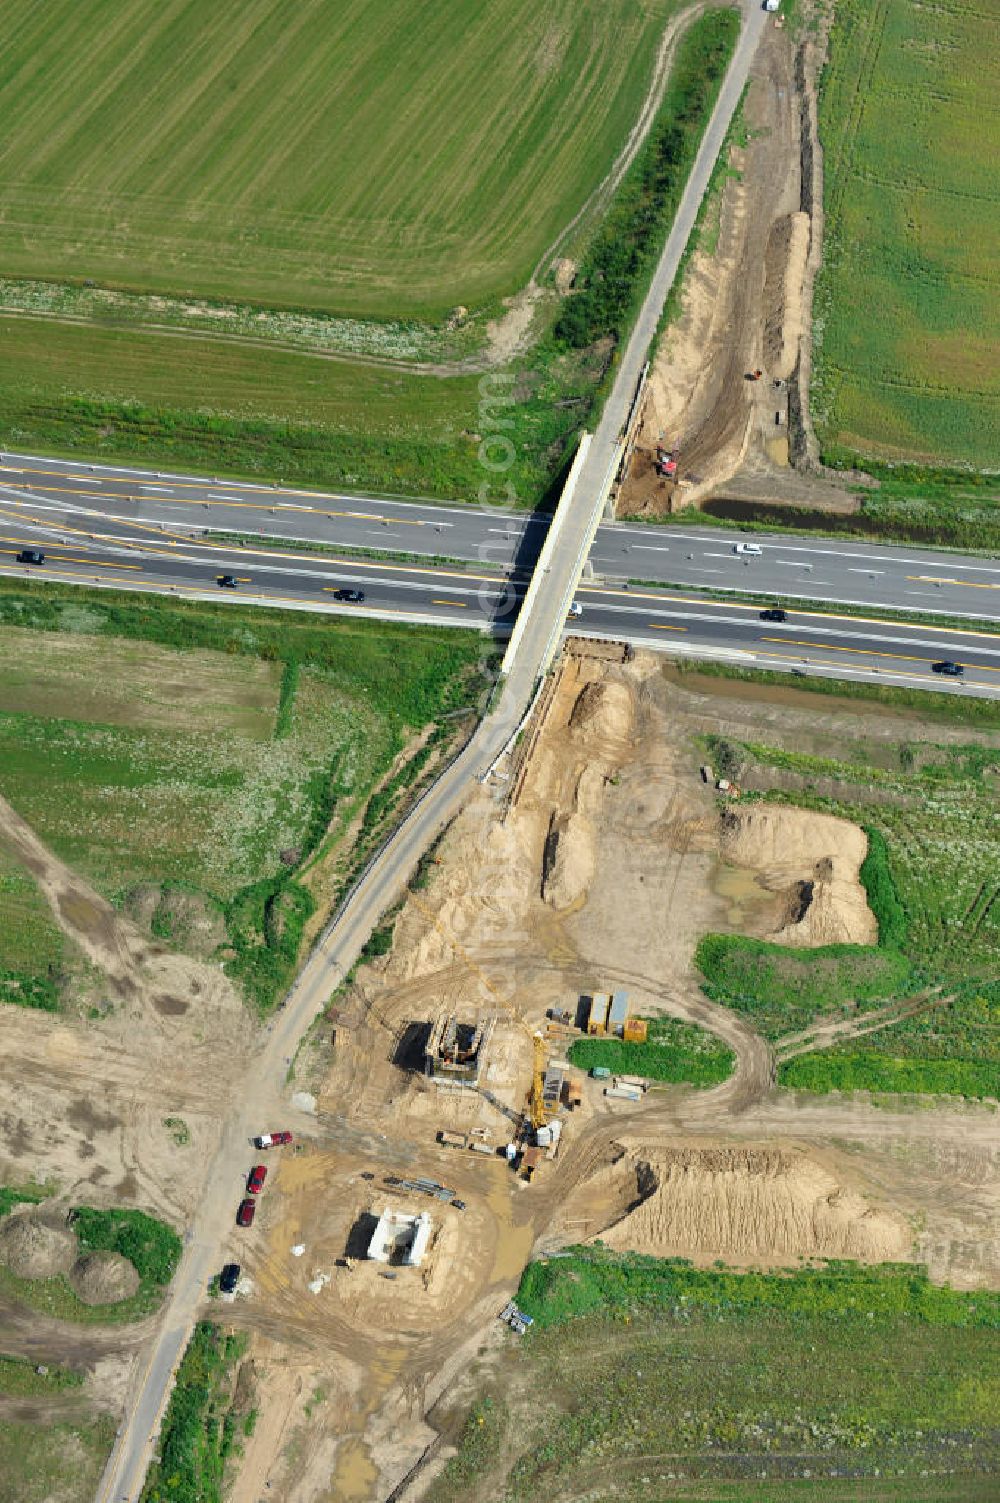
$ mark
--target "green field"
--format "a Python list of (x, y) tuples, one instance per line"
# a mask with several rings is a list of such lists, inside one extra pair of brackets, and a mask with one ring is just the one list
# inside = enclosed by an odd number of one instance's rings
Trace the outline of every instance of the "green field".
[(0, 1503), (91, 1503), (115, 1436), (115, 1420), (106, 1414), (90, 1420), (47, 1424), (37, 1422), (23, 1423), (7, 1420), (0, 1421)]
[[(847, 817), (866, 827), (877, 859), (861, 868), (880, 933), (879, 948), (837, 947), (805, 953), (745, 939), (714, 935), (702, 942), (698, 955), (710, 996), (746, 1014), (771, 1040), (806, 1028), (814, 1019), (845, 1017), (884, 1001), (927, 995), (929, 1006), (904, 1020), (822, 1052), (800, 1056), (781, 1066), (780, 1082), (809, 1089), (871, 1089), (1000, 1097), (1000, 825), (995, 808), (1000, 749), (990, 745), (936, 745), (914, 739), (895, 748), (895, 765), (887, 765), (886, 748), (856, 743), (850, 761), (790, 751), (767, 743), (743, 743), (742, 753), (754, 771), (754, 783), (774, 781), (763, 796)], [(816, 791), (835, 783), (837, 795)]]
[(29, 872), (0, 844), (0, 1000), (50, 1011), (57, 1009), (80, 960), (75, 947), (55, 923), (49, 905)]
[(713, 1034), (702, 1028), (673, 1019), (660, 1018), (650, 1020), (646, 1044), (627, 1043), (613, 1038), (588, 1038), (577, 1040), (570, 1046), (569, 1059), (573, 1065), (586, 1070), (601, 1066), (609, 1068), (616, 1074), (632, 1074), (667, 1082), (689, 1082), (703, 1087), (717, 1084), (728, 1078), (733, 1068), (734, 1053)]
[[(333, 623), (308, 616), (106, 595), (63, 588), (0, 586), (0, 649), (13, 668), (0, 687), (0, 779), (6, 796), (52, 849), (115, 902), (126, 902), (137, 889), (157, 889), (177, 901), (160, 901), (152, 920), (157, 937), (182, 943), (192, 903), (230, 944), (229, 969), (260, 1006), (272, 1002), (296, 963), (300, 931), (315, 902), (295, 871), (362, 808), (410, 734), (473, 697), (481, 645), (474, 634), (405, 628), (359, 621)], [(21, 884), (8, 897), (25, 916), (0, 953), (0, 963), (13, 973), (29, 953), (32, 932), (46, 938), (45, 962), (57, 943), (38, 900)]]
[(514, 291), (609, 169), (637, 115), (651, 76), (656, 44), (676, 0), (474, 0), (345, 0), (334, 6), (322, 0), (219, 0), (210, 7), (196, 0), (8, 0), (0, 13), (0, 112), (6, 126), (0, 160), (0, 273), (64, 279), (338, 311), (438, 317), (457, 304), (482, 304)]
[[(553, 0), (540, 21), (525, 1), (465, 0), (440, 12), (457, 30), (470, 17), (467, 46), (490, 54), (483, 83), (450, 62), (437, 69), (486, 122), (472, 131), (460, 112), (454, 117), (480, 176), (467, 179), (470, 198), (435, 189), (432, 213), (458, 225), (467, 211), (476, 221), (423, 261), (421, 233), (407, 218), (408, 193), (397, 194), (386, 236), (362, 229), (366, 257), (376, 258), (362, 275), (335, 247), (323, 250), (316, 294), (335, 306), (353, 290), (382, 316), (425, 309), (426, 298), (487, 299), (464, 325), (434, 327), (398, 317), (387, 323), (259, 308), (261, 267), (280, 268), (280, 297), (295, 300), (301, 291), (283, 262), (282, 235), (242, 236), (243, 275), (225, 285), (238, 304), (105, 291), (103, 281), (127, 282), (128, 246), (145, 207), (158, 214), (164, 201), (141, 196), (157, 175), (144, 174), (138, 200), (114, 230), (121, 240), (112, 270), (91, 268), (94, 286), (43, 288), (45, 254), (59, 253), (52, 221), (58, 181), (43, 194), (44, 242), (24, 263), (36, 280), (20, 283), (3, 256), (20, 234), (11, 194), (0, 228), (0, 441), (12, 448), (117, 458), (352, 490), (476, 501), (495, 476), (480, 457), (481, 437), (497, 420), (477, 377), (451, 365), (401, 368), (353, 357), (451, 361), (481, 345), (498, 291), (522, 283), (561, 223), (568, 223), (627, 139), (651, 75), (655, 43), (678, 0), (578, 5)], [(651, 134), (608, 204), (601, 194), (572, 230), (572, 254), (583, 258), (578, 295), (565, 303), (546, 293), (536, 310), (532, 348), (499, 376), (511, 398), (501, 414), (515, 454), (496, 491), (508, 506), (534, 506), (552, 497), (581, 427), (586, 424), (666, 231), (735, 37), (735, 11), (712, 11), (685, 27)], [(351, 77), (392, 77), (403, 100), (432, 5), (424, 4), (403, 52), (382, 52), (395, 26), (413, 22), (414, 3), (367, 6), (384, 20), (377, 45), (363, 45), (355, 0), (346, 20), (325, 7), (323, 26), (364, 53)], [(230, 222), (170, 203), (170, 232), (187, 238), (184, 263), (195, 274), (198, 245), (221, 276), (227, 263), (210, 237)], [(67, 24), (68, 4), (36, 11), (8, 52), (11, 58), (37, 29)], [(114, 85), (101, 95), (94, 131), (129, 94), (131, 53)], [(426, 156), (426, 176), (450, 179), (457, 162), (439, 132)], [(395, 148), (395, 117), (386, 116), (366, 140), (371, 152), (394, 151), (394, 171), (407, 161)], [(46, 98), (61, 69), (24, 71), (9, 85)], [(526, 127), (521, 115), (539, 57), (549, 78)], [(16, 118), (18, 141), (46, 128), (41, 102)], [(511, 56), (517, 57), (521, 87), (495, 100), (493, 73), (505, 75)], [(506, 200), (526, 175), (544, 186), (514, 214)], [(194, 8), (178, 1), (154, 10), (157, 26)], [(241, 7), (234, 33), (276, 4)], [(372, 168), (361, 152), (349, 168), (370, 188)], [(155, 9), (134, 0), (115, 8), (115, 19)], [(82, 277), (80, 226), (72, 235), (73, 274)], [(498, 109), (503, 127), (490, 147), (483, 136)], [(86, 148), (87, 170), (104, 171), (108, 161)], [(16, 147), (0, 152), (0, 192)], [(46, 143), (30, 159), (55, 172)], [(75, 85), (52, 105), (72, 113)], [(231, 139), (217, 139), (220, 155), (241, 150)], [(177, 184), (197, 200), (201, 178)], [(407, 140), (419, 141), (419, 127), (407, 116)], [(267, 27), (253, 29), (253, 46), (265, 45)], [(322, 159), (331, 172), (346, 170), (338, 157)], [(257, 214), (250, 189), (239, 212)], [(138, 153), (152, 140), (145, 117)], [(158, 250), (157, 269), (165, 276), (171, 264)], [(420, 285), (421, 265), (439, 292)], [(111, 39), (130, 21), (106, 26)], [(493, 48), (498, 25), (508, 45)], [(528, 150), (526, 129), (543, 154)], [(0, 39), (12, 9), (0, 14)], [(559, 319), (578, 305), (581, 318)]]
[(995, 165), (1000, 155), (1000, 123), (996, 110), (996, 9), (949, 0), (919, 6), (908, 0), (838, 0), (821, 94), (820, 133), (824, 147), (826, 219), (823, 266), (815, 303), (817, 354), (813, 400), (824, 452), (833, 460), (860, 455), (997, 469), (1000, 464), (1000, 264), (996, 231), (1000, 201)]
[(634, 1255), (616, 1257), (591, 1248), (528, 1265), (516, 1299), (536, 1322), (523, 1341), (515, 1337), (467, 1411), (444, 1415), (445, 1437), (458, 1442), (458, 1453), (427, 1492), (428, 1503), (490, 1497), (498, 1503), (573, 1503), (582, 1497), (627, 1503), (661, 1503), (674, 1498), (750, 1503), (948, 1500), (984, 1500), (995, 1495), (999, 1459), (996, 1429), (1000, 1310), (995, 1293), (964, 1294), (933, 1286), (914, 1268), (833, 1264), (791, 1275), (741, 1274)]
[(141, 1503), (221, 1503), (227, 1460), (232, 1456), (238, 1435), (252, 1434), (254, 1412), (241, 1403), (240, 1360), (247, 1347), (247, 1336), (223, 1332), (219, 1326), (203, 1320), (196, 1327), (177, 1373), (177, 1379), (164, 1420), (159, 1455), (151, 1466), (141, 1496)]

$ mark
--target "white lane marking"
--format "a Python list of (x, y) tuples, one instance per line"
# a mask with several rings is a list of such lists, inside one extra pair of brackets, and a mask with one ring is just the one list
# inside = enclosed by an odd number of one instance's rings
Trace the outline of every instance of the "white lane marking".
[(868, 575), (872, 577), (880, 577), (887, 571), (881, 570), (876, 570), (868, 568), (849, 568), (847, 572), (850, 572)]
[(173, 494), (173, 488), (154, 484), (145, 484), (139, 488), (145, 491), (159, 492), (169, 494)]
[(633, 545), (633, 551), (651, 551), (666, 552), (670, 551), (668, 547), (656, 545), (641, 545), (637, 544)]
[[(793, 553), (825, 554), (840, 560), (852, 559), (861, 564), (867, 559), (892, 566), (903, 564), (926, 567), (931, 563), (937, 566), (972, 572), (979, 571), (1000, 575), (1000, 566), (991, 566), (985, 562), (956, 562), (951, 555), (937, 555), (931, 552), (913, 557), (901, 552), (867, 553), (864, 549), (877, 546), (872, 544), (852, 547), (848, 544), (834, 546), (829, 538), (820, 540), (825, 546), (813, 545), (778, 536), (755, 534), (751, 539), (766, 548)], [(716, 534), (702, 535), (671, 529), (671, 536), (703, 545), (747, 541), (747, 534), (736, 533), (730, 538)], [(607, 529), (607, 534), (620, 536), (629, 531), (639, 535), (649, 536), (649, 529), (630, 529), (613, 526)]]

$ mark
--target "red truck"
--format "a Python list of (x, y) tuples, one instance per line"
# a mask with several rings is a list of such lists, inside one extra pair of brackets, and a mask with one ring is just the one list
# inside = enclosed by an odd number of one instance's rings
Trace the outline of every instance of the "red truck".
[(290, 1144), (293, 1140), (293, 1134), (288, 1131), (278, 1131), (259, 1135), (253, 1139), (254, 1146), (259, 1149), (265, 1149), (275, 1146)]

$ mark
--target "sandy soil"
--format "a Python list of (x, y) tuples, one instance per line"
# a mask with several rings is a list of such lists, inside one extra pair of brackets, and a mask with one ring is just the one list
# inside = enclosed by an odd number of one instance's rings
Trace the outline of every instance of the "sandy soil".
[[(813, 1256), (914, 1257), (961, 1285), (1000, 1284), (1000, 1257), (991, 1231), (999, 1203), (996, 1119), (983, 1108), (895, 1112), (833, 1097), (802, 1101), (774, 1090), (775, 1054), (747, 1022), (703, 997), (691, 956), (705, 930), (771, 934), (783, 928), (794, 888), (801, 943), (823, 941), (831, 914), (847, 926), (871, 921), (856, 900), (865, 837), (851, 824), (759, 805), (729, 806), (699, 779), (700, 734), (758, 736), (762, 725), (820, 756), (861, 735), (889, 756), (904, 720), (783, 689), (755, 694), (718, 681), (684, 678), (641, 654), (628, 666), (570, 654), (545, 698), (542, 724), (522, 738), (506, 777), (483, 787), (442, 840), (424, 888), (411, 894), (397, 918), (392, 954), (360, 971), (297, 1057), (284, 1099), (260, 1103), (262, 1113), (288, 1114), (293, 1091), (315, 1097), (315, 1115), (291, 1114), (297, 1147), (281, 1156), (262, 1199), (237, 1299), (205, 1309), (251, 1334), (247, 1387), (260, 1414), (234, 1487), (240, 1503), (271, 1495), (296, 1503), (384, 1497), (437, 1447), (425, 1416), (497, 1334), (496, 1315), (533, 1250), (604, 1233), (619, 1244), (764, 1265)], [(9, 1181), (50, 1177), (59, 1188), (55, 1209), (73, 1199), (150, 1206), (184, 1226), (201, 1196), (201, 1177), (238, 1086), (251, 1028), (218, 970), (166, 954), (105, 904), (5, 809), (5, 836), (36, 875), (56, 914), (104, 977), (113, 1008), (94, 1023), (4, 1009), (5, 1049), (0, 1065), (0, 1176)], [(693, 1020), (726, 1040), (737, 1055), (734, 1076), (717, 1089), (662, 1088), (635, 1105), (607, 1100), (593, 1081), (565, 1123), (559, 1154), (526, 1186), (501, 1157), (530, 1090), (533, 1030), (548, 1030), (551, 1054), (568, 1046), (544, 1016), (592, 990), (627, 988), (636, 1012)], [(65, 1328), (0, 1299), (5, 1350), (87, 1366), (93, 1401), (116, 1408), (148, 1328)], [(493, 1021), (477, 1091), (436, 1086), (421, 1073), (422, 1036), (440, 1013)], [(431, 1214), (434, 1235), (423, 1266), (383, 1268), (358, 1256), (384, 1207)], [(465, 1210), (390, 1185), (390, 1177), (428, 1176), (458, 1193)], [(440, 1130), (477, 1134), (486, 1154), (442, 1146)], [(189, 1140), (181, 1147), (165, 1118), (182, 1118)], [(935, 726), (925, 733), (942, 744), (959, 733)]]
[[(627, 666), (570, 656), (547, 698), (543, 728), (521, 740), (522, 774), (485, 788), (452, 827), (437, 852), (429, 885), (403, 905), (391, 956), (360, 972), (354, 991), (338, 1001), (335, 1046), (324, 1031), (296, 1069), (319, 1098), (313, 1141), (285, 1165), (262, 1210), (262, 1238), (249, 1266), (254, 1293), (231, 1306), (231, 1319), (252, 1329), (261, 1364), (284, 1376), (260, 1389), (261, 1421), (235, 1496), (250, 1503), (269, 1480), (290, 1501), (384, 1498), (406, 1475), (444, 1457), (424, 1416), (496, 1333), (495, 1316), (531, 1251), (598, 1234), (617, 1245), (756, 1266), (788, 1266), (802, 1257), (917, 1258), (935, 1274), (970, 1286), (1000, 1283), (1000, 1261), (986, 1232), (999, 1204), (995, 1119), (983, 1109), (895, 1113), (832, 1097), (803, 1103), (774, 1089), (774, 1053), (748, 1024), (702, 996), (692, 965), (693, 948), (706, 928), (771, 934), (782, 927), (790, 887), (812, 882), (820, 924), (799, 917), (800, 943), (824, 943), (832, 916), (858, 936), (870, 934), (870, 915), (856, 901), (865, 836), (848, 822), (746, 805), (737, 824), (698, 776), (700, 731), (779, 723), (796, 744), (822, 746), (868, 731), (864, 716), (797, 696), (753, 703), (731, 688), (687, 689), (656, 661), (640, 657)], [(580, 1108), (565, 1116), (560, 1154), (525, 1187), (495, 1158), (441, 1146), (437, 1131), (480, 1132), (495, 1151), (506, 1141), (529, 1088), (532, 1028), (545, 1028), (545, 1011), (614, 985), (629, 989), (636, 1010), (693, 1020), (725, 1037), (738, 1056), (735, 1075), (718, 1089), (663, 1088), (636, 1105), (610, 1102), (589, 1082)], [(409, 1066), (421, 1027), (441, 1011), (498, 1018), (479, 1092), (441, 1089)], [(384, 1207), (430, 1211), (436, 1231), (425, 1268), (385, 1270), (355, 1259), (373, 1217)], [(387, 1185), (387, 1177), (423, 1174), (454, 1188), (467, 1204), (462, 1213)], [(873, 718), (873, 740), (893, 729)], [(552, 847), (553, 828), (575, 834)]]
[[(718, 494), (797, 503), (835, 511), (852, 511), (858, 503), (828, 477), (789, 471), (788, 385), (796, 373), (804, 334), (808, 338), (812, 230), (808, 172), (803, 178), (802, 104), (812, 78), (796, 65), (796, 45), (789, 29), (772, 26), (766, 31), (753, 65), (744, 111), (745, 144), (733, 146), (720, 200), (710, 209), (702, 241), (685, 274), (679, 312), (660, 345), (652, 370), (646, 410), (629, 476), (617, 500), (619, 516), (666, 514)], [(680, 449), (677, 484), (655, 473), (656, 444)], [(760, 380), (747, 379), (760, 369)]]

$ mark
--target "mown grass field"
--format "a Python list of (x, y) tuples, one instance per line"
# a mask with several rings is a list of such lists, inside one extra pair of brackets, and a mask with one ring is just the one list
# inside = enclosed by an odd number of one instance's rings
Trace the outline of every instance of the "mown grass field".
[[(230, 321), (219, 306), (215, 329), (236, 336), (225, 340), (206, 338), (209, 304), (189, 304), (198, 327), (171, 333), (140, 326), (111, 303), (97, 306), (98, 289), (83, 289), (90, 300), (78, 323), (0, 315), (0, 443), (40, 451), (113, 457), (312, 485), (463, 500), (476, 500), (495, 474), (480, 457), (481, 434), (497, 420), (476, 376), (427, 374), (372, 366), (350, 358), (324, 359), (244, 342), (257, 315), (246, 301)], [(607, 209), (614, 235), (601, 237), (581, 279), (587, 316), (561, 332), (551, 330), (562, 304), (541, 307), (535, 347), (512, 370), (499, 373), (513, 399), (502, 408), (502, 425), (513, 446), (513, 461), (495, 492), (510, 506), (533, 506), (553, 496), (579, 430), (588, 422), (613, 353), (647, 277), (692, 159), (735, 36), (735, 12), (713, 10), (684, 29), (654, 128)], [(648, 0), (630, 11), (612, 49), (623, 56), (635, 28), (651, 35), (638, 51), (651, 64), (653, 41), (676, 0)], [(594, 41), (623, 7), (574, 9), (572, 22)], [(384, 353), (382, 341), (368, 337), (381, 326), (341, 321), (363, 340), (347, 340), (342, 349)], [(430, 326), (396, 322), (385, 326), (387, 343), (399, 352), (408, 329), (437, 337)], [(479, 171), (508, 170), (510, 153), (500, 149), (477, 156)], [(635, 108), (648, 70), (633, 65), (629, 88)], [(583, 99), (596, 83), (586, 69), (573, 83), (574, 99)], [(585, 250), (593, 228), (587, 215), (574, 231), (574, 246)], [(439, 263), (441, 276), (458, 275), (462, 258), (450, 255)], [(561, 25), (564, 0), (546, 8), (546, 25)], [(494, 21), (503, 7), (493, 0), (480, 17), (483, 26)], [(623, 145), (631, 118), (625, 109), (614, 142)], [(419, 247), (404, 235), (400, 243), (410, 258)], [(559, 130), (570, 131), (571, 115), (561, 112)], [(186, 306), (175, 298), (168, 323)], [(0, 274), (4, 229), (0, 223)], [(557, 193), (573, 178), (563, 175)]]
[[(474, 697), (480, 644), (472, 634), (419, 630), (355, 621), (333, 624), (300, 615), (167, 601), (145, 601), (47, 586), (30, 590), (8, 585), (0, 588), (0, 650), (16, 667), (0, 687), (0, 782), (9, 801), (56, 853), (117, 903), (144, 886), (195, 899), (230, 941), (229, 968), (262, 1007), (275, 1000), (296, 962), (301, 931), (315, 900), (296, 880), (296, 871), (329, 835), (345, 830), (413, 732)], [(19, 929), (0, 935), (0, 966), (31, 965), (33, 933), (41, 934), (35, 969), (57, 948), (43, 910), (13, 871), (7, 905), (24, 911)], [(178, 940), (165, 910), (159, 912), (159, 938)]]
[(907, 1019), (819, 1053), (803, 1055), (781, 1066), (781, 1083), (812, 1089), (862, 1089), (936, 1092), (1000, 1097), (1000, 823), (996, 809), (1000, 749), (990, 745), (936, 745), (915, 740), (897, 747), (897, 767), (887, 765), (884, 750), (858, 742), (851, 761), (794, 752), (760, 741), (741, 747), (758, 783), (771, 772), (775, 786), (763, 796), (847, 817), (869, 829), (872, 855), (861, 871), (879, 926), (879, 948), (839, 947), (809, 953), (727, 936), (713, 936), (702, 942), (698, 956), (710, 996), (746, 1014), (772, 1039), (801, 1030), (818, 1018), (849, 1017), (880, 1002), (935, 993), (938, 1001)]
[(0, 845), (0, 1000), (50, 1010), (56, 1009), (80, 959), (72, 944), (55, 923), (49, 906), (28, 870)]
[(826, 221), (823, 263), (815, 306), (818, 340), (814, 400), (823, 446), (835, 460), (855, 452), (874, 457), (997, 468), (1000, 463), (1000, 269), (996, 231), (1000, 200), (995, 164), (1000, 155), (994, 8), (941, 0), (933, 5), (915, 5), (909, 0), (838, 0), (821, 96), (820, 133), (824, 147)]
[(115, 1436), (115, 1419), (104, 1413), (92, 1419), (46, 1425), (5, 1419), (0, 1422), (0, 1503), (91, 1503)]
[(651, 77), (656, 43), (677, 0), (551, 0), (542, 8), (528, 0), (341, 0), (300, 0), (293, 7), (270, 0), (116, 0), (8, 0), (0, 19), (0, 112), (7, 125), (0, 160), (0, 271), (17, 276), (96, 279), (114, 285), (342, 311), (437, 317), (458, 304), (480, 304), (515, 290), (606, 173), (635, 119)]
[(527, 1267), (517, 1299), (537, 1323), (522, 1341), (515, 1339), (465, 1417), (455, 1413), (446, 1433), (458, 1441), (458, 1453), (427, 1492), (430, 1503), (485, 1496), (507, 1503), (545, 1498), (562, 1503), (583, 1497), (639, 1503), (677, 1498), (762, 1503), (790, 1500), (985, 1500), (994, 1493), (999, 1464), (995, 1431), (999, 1310), (996, 1295), (935, 1289), (916, 1269), (890, 1266), (873, 1270), (842, 1263), (787, 1276), (694, 1269), (677, 1260), (613, 1256), (591, 1248)]

